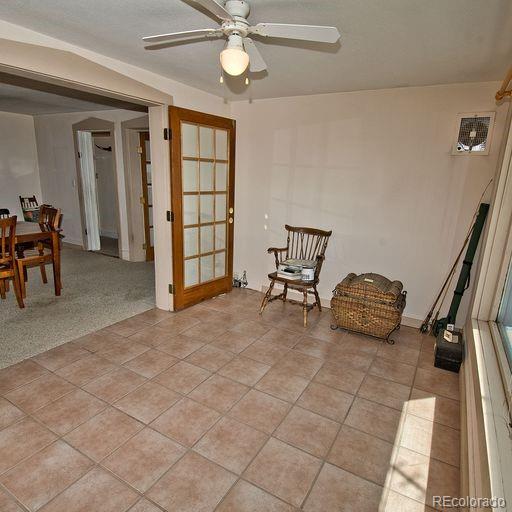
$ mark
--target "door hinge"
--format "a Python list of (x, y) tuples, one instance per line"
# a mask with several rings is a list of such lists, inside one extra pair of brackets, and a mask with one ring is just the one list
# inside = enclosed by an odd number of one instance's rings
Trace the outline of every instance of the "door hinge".
[(164, 140), (171, 140), (172, 138), (172, 133), (171, 129), (167, 128), (164, 128), (164, 133), (163, 131), (164, 136)]
[(147, 249), (147, 247), (146, 243), (143, 243), (142, 245), (142, 249), (145, 250)]
[(138, 147), (137, 148), (137, 152), (138, 154), (142, 154), (143, 150), (144, 149), (140, 146)]
[(81, 154), (79, 151), (78, 153), (78, 157), (80, 160), (81, 156)]
[(167, 211), (166, 213), (167, 221), (170, 222), (174, 222), (174, 213), (171, 211)]
[(174, 288), (173, 284), (169, 284), (169, 294), (174, 294)]

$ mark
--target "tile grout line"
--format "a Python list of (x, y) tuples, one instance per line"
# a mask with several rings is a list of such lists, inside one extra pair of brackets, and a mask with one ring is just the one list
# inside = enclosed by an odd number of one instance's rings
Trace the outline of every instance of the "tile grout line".
[[(94, 415), (75, 427), (64, 435), (66, 435), (68, 434), (91, 419), (96, 416), (100, 414), (105, 411), (106, 408), (111, 407), (115, 408), (116, 410), (120, 410), (114, 405), (119, 401), (123, 399), (123, 398), (137, 389), (148, 382), (152, 381), (152, 379), (148, 379), (146, 382), (141, 384), (126, 394), (116, 400), (115, 402), (111, 403), (106, 402), (100, 398), (95, 395), (91, 393), (90, 393), (82, 388), (78, 387), (78, 388), (96, 398), (101, 400), (102, 401), (107, 404), (105, 408), (101, 409), (103, 410), (101, 411), (95, 415)], [(353, 395), (354, 398), (348, 411), (345, 417), (345, 420), (348, 415), (355, 399), (355, 398), (359, 396), (357, 394), (362, 384), (363, 383), (361, 383), (355, 395)], [(309, 381), (308, 386), (313, 380), (315, 376), (320, 370), (322, 368), (325, 361), (322, 361), (322, 365), (315, 373), (310, 379), (308, 376)], [(193, 389), (194, 389), (207, 380), (212, 376), (217, 373), (218, 373), (218, 371), (224, 367), (222, 366), (219, 370), (215, 371), (204, 381), (200, 383), (194, 388), (189, 392), (189, 393), (193, 391)], [(273, 395), (269, 394), (268, 393), (255, 388), (253, 387), (258, 383), (256, 383), (251, 387), (251, 389), (253, 388), (260, 392), (262, 392), (265, 394), (274, 398), (278, 398), (278, 399), (282, 400), (282, 399), (278, 397), (274, 397)], [(163, 411), (160, 415), (153, 419), (151, 423), (157, 419), (157, 418), (163, 414), (172, 407), (176, 404), (176, 402), (168, 408)], [(103, 374), (103, 376), (109, 373), (111, 373), (117, 369), (121, 368), (123, 363), (122, 364), (118, 363), (113, 363), (115, 364), (119, 367), (105, 374)], [(65, 396), (67, 395), (64, 395), (51, 402), (48, 404), (46, 404), (37, 410), (47, 406)], [(39, 423), (46, 428), (48, 428), (45, 424), (40, 422), (36, 417), (33, 417), (30, 413), (29, 415)], [(293, 403), (292, 407), (296, 404), (304, 392), (307, 388), (308, 387), (306, 387), (301, 394), (298, 399), (294, 402)], [(141, 421), (140, 420), (123, 411), (120, 411), (127, 415), (140, 422)], [(369, 373), (369, 369), (371, 366), (371, 362), (369, 366), (367, 372), (366, 370), (365, 378)], [(370, 401), (378, 405), (384, 405), (377, 402), (375, 402), (371, 400), (365, 399), (366, 400)], [(372, 361), (376, 359), (377, 353), (375, 353), (374, 352)], [(280, 358), (279, 359), (274, 365), (276, 364), (283, 359), (284, 359), (285, 356), (284, 356)], [(186, 397), (188, 398), (188, 394), (183, 396), (181, 392), (177, 392), (183, 397), (181, 398)], [(367, 434), (366, 432), (362, 431), (356, 427), (351, 427), (357, 430), (358, 430)], [(331, 419), (324, 416), (321, 414), (318, 415), (329, 420)], [(232, 381), (238, 383), (238, 381), (234, 381), (228, 377), (223, 377), (226, 378), (227, 378)], [(192, 353), (197, 352), (197, 350), (201, 350), (204, 346), (200, 348), (199, 348), (195, 351)], [(141, 423), (149, 427), (149, 424), (144, 424), (146, 423), (142, 422)], [(55, 373), (53, 371), (49, 370), (47, 370), (51, 373)], [(21, 460), (19, 463), (12, 467), (18, 466), (17, 465), (22, 462)], [(439, 461), (447, 464), (451, 465), (450, 464), (443, 461)], [(307, 354), (305, 354), (309, 357), (314, 357)], [(139, 356), (135, 356), (131, 359), (134, 359)], [(314, 413), (315, 414), (319, 414), (312, 411), (309, 411)], [(253, 428), (255, 428), (250, 425), (246, 425)], [(161, 370), (163, 371), (159, 373), (161, 373), (167, 370)], [(263, 336), (267, 333), (265, 333), (260, 336)], [(264, 376), (263, 376), (259, 379), (261, 380)], [(116, 452), (119, 447), (115, 449)], [(70, 392), (66, 394), (68, 394), (72, 392), (71, 390)], [(175, 365), (171, 365), (171, 368), (173, 366)], [(301, 376), (299, 376), (303, 378), (305, 377)], [(328, 386), (326, 387), (330, 387), (332, 386)], [(171, 391), (175, 391), (173, 390), (171, 389)], [(235, 403), (232, 407), (234, 407)], [(240, 423), (244, 423), (245, 424), (246, 423), (242, 422)], [(363, 381), (361, 382), (364, 382), (364, 378)], [(377, 438), (379, 439), (378, 435)], [(245, 396), (245, 395), (246, 394), (242, 395)], [(189, 354), (190, 355), (193, 353)], [(69, 363), (72, 364), (74, 363)], [(212, 370), (207, 370), (210, 371)], [(94, 380), (96, 379), (91, 379)], [(87, 384), (82, 384), (85, 385)], [(337, 388), (332, 388), (335, 389)], [(241, 400), (243, 397), (240, 399)], [(345, 421), (344, 419), (343, 422)], [(154, 430), (152, 427), (151, 428)], [(309, 452), (304, 452), (307, 453)], [(22, 459), (25, 460), (27, 459)], [(452, 466), (455, 467), (457, 466)], [(13, 468), (8, 468), (11, 469)], [(166, 369), (169, 369), (170, 367), (169, 368)]]
[(13, 500), (17, 505), (25, 511), (30, 512), (30, 509), (23, 504), (11, 491), (0, 482), (0, 490)]
[[(111, 403), (106, 402), (100, 398), (95, 395), (91, 393), (90, 393), (82, 388), (77, 388), (80, 389), (86, 393), (89, 394), (95, 398), (99, 399), (108, 405), (103, 409), (98, 414), (94, 415), (75, 427), (70, 431), (63, 435), (67, 435), (68, 434), (80, 426), (84, 423), (85, 423), (90, 419), (100, 414), (108, 407), (112, 407), (116, 409), (116, 410), (120, 410), (114, 405), (119, 401), (123, 399), (123, 398), (137, 389), (148, 382), (152, 381), (152, 379), (148, 379), (145, 383), (143, 383), (132, 390), (126, 394), (116, 400), (115, 402)], [(262, 392), (265, 394), (274, 398), (278, 398), (278, 399), (282, 400), (282, 399), (278, 397), (274, 397), (273, 395), (269, 394), (266, 392), (259, 390), (253, 387), (258, 383), (256, 383), (250, 388), (253, 388), (260, 392)], [(223, 368), (222, 366), (218, 371), (212, 372), (212, 375), (199, 384), (189, 392), (189, 393), (193, 391), (193, 389), (194, 389), (207, 380), (212, 376), (217, 373), (218, 373), (219, 370)], [(320, 370), (323, 366), (323, 363), (322, 365), (315, 373), (310, 379), (308, 376), (309, 381), (308, 385), (309, 387), (309, 383), (313, 382), (314, 377)], [(38, 410), (49, 405), (54, 402), (67, 395), (64, 395), (51, 402), (48, 404), (46, 404), (40, 408)], [(168, 408), (164, 410), (161, 414), (151, 421), (155, 421), (159, 416), (163, 414), (174, 405), (175, 405), (176, 402)], [(354, 398), (350, 407), (351, 409), (353, 402), (358, 395), (357, 394), (362, 384), (361, 384), (356, 392), (356, 394), (352, 396), (354, 397)], [(30, 413), (29, 415), (39, 423), (43, 425), (46, 428), (48, 428), (45, 424), (40, 422), (36, 417), (33, 417)], [(123, 411), (120, 412), (123, 412), (124, 414), (128, 414), (128, 417), (129, 416), (140, 422), (140, 420), (133, 416)], [(299, 397), (293, 404), (296, 404), (304, 392), (307, 388), (307, 386), (303, 391)], [(383, 405), (383, 404), (369, 400), (365, 398), (365, 400), (367, 400), (378, 405)], [(186, 397), (188, 398), (188, 393), (187, 395), (183, 395), (181, 392), (177, 392), (183, 397), (181, 398)], [(318, 415), (320, 416), (327, 419), (332, 419), (327, 417), (321, 414)], [(236, 383), (238, 383), (238, 381), (234, 381), (233, 380), (228, 377), (223, 377), (228, 379), (231, 380)], [(278, 360), (274, 365), (281, 360), (284, 359), (284, 356)], [(116, 370), (117, 369), (115, 369), (110, 372), (107, 372), (107, 374), (110, 373)], [(346, 417), (345, 415), (345, 419), (348, 416), (349, 412), (348, 410)], [(360, 431), (362, 431), (356, 427), (352, 427)], [(443, 461), (439, 461), (447, 464), (450, 464)], [(374, 360), (376, 356), (376, 352), (374, 355)], [(119, 367), (123, 367), (121, 365), (117, 364)], [(370, 370), (367, 370), (366, 376), (368, 375), (368, 371)], [(309, 411), (317, 414), (319, 414), (313, 411)], [(163, 371), (159, 373), (161, 373), (167, 370), (161, 370)], [(261, 380), (264, 376), (263, 376), (259, 379)], [(139, 356), (134, 356), (134, 358), (135, 358)], [(70, 392), (66, 394), (68, 394), (72, 392), (71, 390)], [(299, 376), (303, 378), (305, 377), (301, 376)], [(170, 389), (172, 390), (170, 391), (176, 391), (174, 390)], [(149, 426), (149, 424), (145, 424), (148, 426)], [(328, 386), (326, 387), (330, 387), (332, 386)], [(364, 382), (364, 378), (363, 381), (361, 382)], [(264, 335), (263, 333), (262, 337)], [(49, 370), (48, 370), (48, 371), (52, 372)], [(105, 375), (107, 375), (106, 374), (102, 374)], [(377, 438), (379, 438), (378, 435)], [(199, 350), (201, 349), (196, 349)], [(308, 356), (311, 357), (313, 356)], [(69, 363), (72, 364), (74, 363)], [(171, 367), (173, 366), (172, 364)], [(87, 384), (82, 384), (85, 385)], [(332, 388), (335, 389), (337, 388)], [(246, 425), (249, 426), (251, 425)], [(451, 427), (446, 427), (449, 428)], [(114, 364), (116, 364), (115, 362)], [(228, 364), (227, 362), (226, 364)], [(211, 371), (210, 369), (209, 371)], [(168, 387), (167, 389), (169, 389)], [(35, 410), (34, 412), (36, 412)], [(335, 419), (334, 421), (336, 421)], [(254, 428), (253, 426), (252, 428)], [(364, 432), (363, 430), (362, 432)], [(57, 435), (59, 435), (58, 433)], [(417, 453), (419, 453), (418, 451)], [(456, 467), (455, 465), (454, 467)], [(244, 395), (245, 397), (245, 394)], [(234, 405), (233, 406), (234, 408)], [(116, 449), (117, 451), (117, 448)]]
[[(302, 407), (299, 405), (297, 403), (307, 388), (312, 383), (314, 378), (323, 366), (326, 361), (319, 358), (314, 358), (319, 360), (322, 361), (322, 364), (315, 373), (312, 377), (305, 377), (301, 375), (299, 376), (308, 380), (308, 384), (301, 393), (297, 399), (293, 402), (291, 404), (290, 408), (289, 408), (287, 413), (283, 418), (279, 424), (272, 432), (270, 435), (266, 433), (264, 433), (268, 436), (267, 441), (267, 443), (270, 438), (272, 438), (275, 432), (286, 418), (293, 407)], [(194, 446), (216, 425), (222, 418), (228, 418), (228, 416), (227, 416), (229, 412), (238, 402), (242, 400), (251, 389), (256, 389), (254, 386), (266, 375), (263, 375), (258, 381), (251, 386), (248, 386), (249, 389), (241, 396), (239, 400), (232, 405), (226, 412), (222, 412), (221, 415), (211, 428), (202, 435), (196, 442), (192, 447), (186, 449), (188, 450), (184, 453), (188, 453), (188, 451), (192, 451)], [(326, 461), (328, 461), (326, 459), (332, 449), (332, 446), (336, 439), (342, 426), (344, 423), (348, 415), (349, 414), (356, 397), (358, 396), (357, 393), (358, 393), (364, 379), (363, 379), (359, 385), (355, 395), (351, 395), (355, 398), (353, 398), (350, 406), (345, 417), (341, 423), (339, 423), (336, 421), (339, 425), (337, 432), (331, 445), (326, 453), (325, 457), (320, 460), (323, 460), (322, 464), (320, 468), (321, 471), (321, 469)], [(217, 373), (231, 361), (232, 360), (230, 360), (216, 370), (212, 371), (213, 370), (207, 370), (213, 373), (211, 373), (211, 374), (204, 382), (214, 375), (221, 375)], [(309, 333), (305, 333), (301, 334), (295, 333), (299, 336), (297, 337), (299, 338), (294, 346), (288, 350), (293, 350), (294, 348), (301, 339), (306, 336), (310, 336), (310, 334)], [(128, 394), (134, 391), (147, 382), (149, 382), (157, 376), (155, 375), (151, 378), (147, 378), (146, 382), (135, 388), (128, 393), (126, 394)], [(205, 346), (210, 344), (214, 342), (216, 338), (212, 339), (214, 340), (211, 340), (207, 343), (206, 343), (201, 347), (191, 353), (190, 355), (197, 351), (202, 349)], [(115, 363), (118, 367), (123, 368), (125, 363), (139, 356), (140, 354), (128, 360), (123, 363)], [(155, 430), (153, 428), (143, 422), (140, 423), (143, 425), (142, 429), (138, 431), (135, 435), (141, 431), (145, 428), (149, 428), (153, 430)], [(107, 404), (106, 408), (107, 407), (109, 406), (118, 409), (115, 407), (115, 403), (120, 400), (127, 395), (123, 395), (123, 397), (118, 398), (115, 402), (111, 404)], [(290, 444), (285, 442), (287, 444), (292, 447), (310, 455), (312, 455), (308, 453), (303, 450)], [(114, 453), (123, 446), (124, 443), (121, 445), (108, 455), (105, 458), (109, 456), (113, 453)], [(279, 360), (275, 362), (271, 365), (271, 368), (276, 365), (278, 361), (280, 361), (284, 359), (284, 355), (281, 359), (280, 357)], [(229, 353), (234, 354), (234, 357), (238, 357), (242, 354), (240, 353), (233, 353), (228, 350)], [(409, 397), (410, 397), (414, 383), (414, 379), (413, 378), (413, 383), (410, 387), (409, 393)], [(369, 374), (369, 368), (371, 367), (371, 363), (365, 373), (365, 379)], [(299, 350), (295, 351), (303, 354), (309, 357), (314, 357), (309, 354), (305, 354)], [(233, 485), (236, 485), (237, 482), (242, 479), (242, 476), (239, 476)], [(254, 459), (257, 455), (256, 454), (246, 467), (246, 469), (248, 468)], [(256, 338), (251, 344), (258, 340), (266, 334), (264, 333), (258, 338)], [(266, 394), (269, 396), (274, 396), (260, 390), (257, 390), (258, 392)], [(172, 367), (174, 365), (171, 365), (171, 366), (163, 370), (157, 374), (158, 375), (164, 371), (165, 371)], [(375, 360), (376, 356), (377, 356), (377, 352), (373, 354), (372, 362)], [(238, 381), (231, 379), (228, 377), (223, 376), (223, 377), (240, 384)], [(89, 394), (87, 391), (78, 386), (76, 386), (78, 390), (79, 389)], [(325, 418), (331, 421), (334, 421), (330, 418), (327, 418), (321, 414), (318, 415), (323, 418)], [(168, 472), (178, 461), (176, 461), (164, 474)], [(153, 348), (158, 350), (158, 348), (149, 345), (149, 349)], [(56, 373), (55, 372), (46, 368), (44, 368), (48, 371), (52, 373)], [(49, 403), (52, 403), (57, 400), (58, 400), (63, 397), (62, 396), (51, 402)], [(309, 496), (309, 493), (313, 487), (314, 485), (314, 481), (308, 493)], [(104, 466), (100, 466), (100, 462), (96, 463), (94, 463), (98, 466), (102, 467)], [(165, 412), (175, 404), (174, 404), (169, 407), (169, 408), (165, 409), (164, 413)], [(416, 365), (415, 369), (415, 373), (417, 371), (418, 365)], [(229, 494), (229, 490), (225, 495), (223, 499)], [(181, 398), (188, 395), (181, 395), (181, 393), (177, 393), (183, 397)], [(297, 374), (292, 371), (291, 373), (295, 375), (299, 375)], [(317, 413), (313, 411), (309, 411), (315, 414), (319, 414)], [(220, 467), (224, 469), (223, 466), (216, 464)], [(100, 398), (94, 395), (90, 394), (96, 398)], [(45, 405), (40, 408), (44, 407), (50, 404), (45, 404)], [(266, 445), (266, 443), (265, 443), (260, 450)], [(196, 386), (196, 387), (203, 383), (202, 382)], [(126, 440), (125, 443), (129, 442), (129, 440)], [(186, 358), (182, 358), (184, 359), (179, 359), (182, 361)], [(152, 486), (156, 484), (156, 482), (151, 485)], [(192, 401), (194, 399), (188, 398)], [(275, 344), (280, 346), (282, 346), (279, 344)], [(92, 379), (90, 382), (96, 379)], [(86, 386), (86, 383), (82, 384)], [(290, 404), (290, 401), (286, 403)], [(254, 428), (249, 425), (248, 424), (249, 427)], [(122, 482), (127, 483), (122, 480), (121, 479)], [(28, 384), (27, 382), (23, 385)], [(222, 334), (218, 336), (219, 338)], [(326, 341), (325, 341), (327, 343), (331, 343)], [(307, 495), (305, 499), (306, 501), (307, 497)], [(155, 324), (150, 324), (153, 325), (157, 325)], [(223, 349), (218, 349), (221, 350), (225, 350)], [(68, 364), (72, 364), (74, 363), (70, 363)], [(326, 387), (330, 387), (332, 386), (328, 386)], [(332, 389), (336, 389), (338, 388), (334, 388)], [(384, 404), (380, 404), (378, 405), (382, 405)], [(155, 419), (152, 421), (155, 421), (156, 417)], [(45, 428), (47, 428), (46, 426), (45, 424)], [(358, 474), (359, 478), (361, 478)], [(101, 411), (100, 413), (97, 414), (101, 414)], [(243, 422), (240, 423), (244, 424)], [(174, 438), (173, 441), (175, 442)], [(282, 442), (284, 441), (279, 440)], [(335, 345), (334, 342), (333, 345)], [(30, 413), (29, 416), (31, 416)], [(186, 328), (185, 331), (187, 330)], [(292, 332), (294, 331), (289, 331)], [(320, 340), (323, 341), (325, 340)], [(116, 370), (111, 370), (114, 371)], [(38, 379), (33, 379), (36, 380)], [(63, 395), (64, 396), (67, 394)], [(38, 410), (41, 408), (37, 409)], [(103, 411), (105, 410), (104, 408)], [(159, 417), (158, 415), (157, 418)], [(238, 421), (240, 420), (235, 420)], [(316, 482), (316, 477), (315, 480)]]
[[(358, 387), (354, 395), (354, 397), (348, 409), (346, 414), (337, 431), (336, 435), (331, 443), (329, 448), (326, 453), (323, 459), (319, 469), (314, 479), (308, 492), (301, 503), (301, 508), (305, 505), (319, 477), (321, 472), (328, 461), (329, 456), (336, 441), (343, 426), (351, 411), (357, 396), (357, 394), (372, 365), (377, 353), (373, 355), (372, 361), (369, 365), (364, 377)], [(358, 474), (359, 478), (361, 478)]]
[[(230, 488), (224, 495), (220, 501), (214, 509), (217, 509), (234, 487), (242, 478), (243, 474), (253, 461), (259, 454), (264, 447), (272, 437), (272, 435), (277, 429), (287, 416), (289, 412), (292, 409), (293, 405), (292, 403), (290, 407), (287, 412), (283, 417), (280, 423), (274, 429), (270, 434), (263, 432), (267, 437), (265, 442), (246, 466), (240, 475), (237, 474), (229, 470), (223, 466), (203, 455), (194, 450), (194, 447), (212, 430), (222, 419), (227, 418), (238, 422), (250, 428), (255, 428), (242, 422), (236, 419), (229, 417), (228, 413), (252, 390), (260, 391), (254, 387), (264, 376), (264, 375), (252, 386), (248, 386), (249, 389), (235, 402), (231, 406), (227, 411), (221, 413), (219, 417), (212, 426), (203, 433), (195, 442), (191, 447), (187, 447), (186, 446), (187, 450), (180, 459), (181, 460), (187, 453), (192, 452), (200, 456), (213, 463), (224, 470), (236, 475), (236, 479), (233, 484)], [(153, 483), (148, 491), (156, 485), (179, 461), (176, 461), (163, 475)], [(282, 499), (265, 490), (268, 493), (273, 496), (278, 500), (283, 501)], [(186, 394), (186, 398), (200, 404), (187, 395)], [(238, 382), (228, 378), (229, 377), (223, 377), (239, 384)], [(264, 333), (251, 344), (260, 339), (265, 333)], [(222, 367), (212, 374), (215, 375)], [(277, 398), (265, 393), (268, 396), (272, 396), (272, 398)], [(201, 383), (193, 389), (196, 389)], [(257, 428), (256, 431), (261, 432)], [(190, 394), (193, 390), (188, 393)], [(209, 379), (206, 379), (204, 382)], [(174, 439), (170, 438), (171, 439), (174, 441)]]

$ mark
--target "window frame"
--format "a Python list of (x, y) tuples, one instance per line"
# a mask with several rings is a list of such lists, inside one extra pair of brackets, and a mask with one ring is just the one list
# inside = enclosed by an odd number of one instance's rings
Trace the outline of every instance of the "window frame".
[(512, 128), (509, 121), (509, 131), (501, 165), (496, 184), (488, 230), (483, 251), (482, 265), (480, 270), (471, 317), (479, 322), (484, 321), (488, 323), (504, 388), (509, 410), (512, 410), (512, 367), (508, 360), (500, 327), (497, 321), (500, 307), (505, 289), (509, 268), (512, 272)]
[[(512, 374), (497, 318), (512, 257), (512, 146), (511, 107), (509, 106), (503, 145), (496, 175), (491, 209), (483, 242), (478, 273), (471, 307), (465, 327), (466, 355), (463, 380), (466, 391), (465, 403), (475, 405), (467, 409), (468, 460), (469, 488), (475, 495), (482, 484), (482, 471), (486, 472), (492, 496), (502, 497), (512, 504), (512, 451), (510, 447), (510, 416), (512, 397)], [(481, 442), (486, 454), (485, 471), (477, 448)], [(476, 385), (477, 394), (469, 389)], [(481, 428), (483, 437), (479, 438)], [(476, 362), (473, 368), (472, 359)]]

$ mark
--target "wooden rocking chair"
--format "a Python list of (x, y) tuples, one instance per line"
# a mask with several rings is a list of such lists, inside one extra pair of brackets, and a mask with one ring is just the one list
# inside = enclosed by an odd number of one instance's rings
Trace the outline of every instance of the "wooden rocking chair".
[[(316, 306), (321, 311), (321, 303), (317, 288), (320, 273), (324, 259), (328, 241), (333, 231), (325, 231), (317, 229), (304, 227), (296, 227), (285, 225), (287, 232), (287, 246), (283, 248), (269, 248), (267, 252), (274, 254), (276, 271), (269, 274), (270, 286), (263, 299), (260, 310), (262, 315), (267, 303), (280, 298), (284, 302), (288, 301), (293, 304), (300, 304), (303, 308), (303, 325), (307, 327), (307, 312)], [(289, 259), (311, 260), (315, 261), (314, 278), (310, 280), (301, 280), (289, 279), (278, 274), (279, 265)], [(302, 292), (303, 296), (303, 302), (287, 299), (287, 293), (289, 288)], [(283, 292), (272, 297), (272, 291), (276, 282), (283, 283)], [(312, 304), (308, 304), (308, 294), (314, 295), (316, 301)]]

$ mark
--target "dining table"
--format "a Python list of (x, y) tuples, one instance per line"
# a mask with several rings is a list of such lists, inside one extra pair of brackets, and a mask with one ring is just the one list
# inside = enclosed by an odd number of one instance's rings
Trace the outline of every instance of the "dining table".
[(24, 221), (16, 223), (15, 242), (17, 257), (23, 257), (24, 248), (23, 245), (32, 243), (36, 244), (40, 242), (45, 242), (49, 243), (54, 256), (53, 272), (54, 276), (55, 295), (60, 296), (62, 287), (61, 278), (61, 268), (60, 243), (59, 234), (61, 230), (45, 230), (44, 225), (34, 222), (28, 222)]

